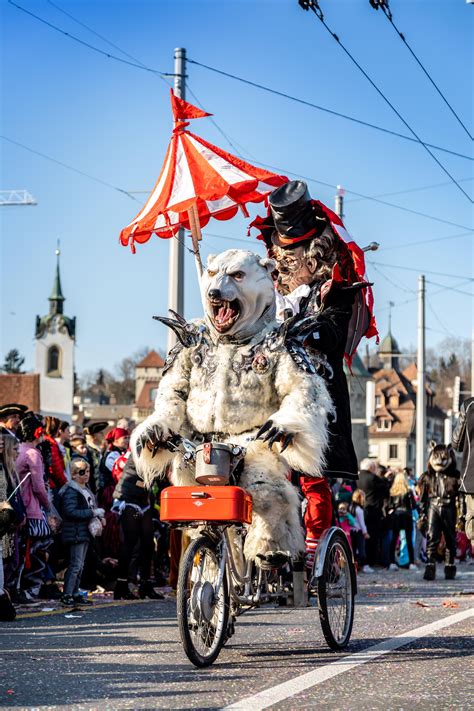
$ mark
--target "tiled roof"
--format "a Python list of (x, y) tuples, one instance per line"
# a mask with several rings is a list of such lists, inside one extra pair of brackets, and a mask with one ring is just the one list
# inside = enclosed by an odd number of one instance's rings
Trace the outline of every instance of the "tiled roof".
[(136, 368), (143, 368), (147, 367), (162, 368), (164, 365), (164, 361), (156, 351), (152, 350), (136, 365)]
[(32, 373), (34, 374), (0, 374), (0, 405), (11, 403), (15, 403), (27, 405), (29, 409), (39, 413), (40, 409), (40, 374)]

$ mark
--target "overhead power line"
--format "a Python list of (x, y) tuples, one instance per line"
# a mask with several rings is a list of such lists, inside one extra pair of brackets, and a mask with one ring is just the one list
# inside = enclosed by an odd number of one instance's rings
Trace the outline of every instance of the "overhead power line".
[(405, 135), (391, 130), (321, 106), (314, 103), (271, 88), (261, 84), (238, 76), (192, 59), (187, 58), (187, 62), (221, 75), (262, 90), (269, 93), (276, 95), (315, 109), (338, 117), (397, 137), (415, 143), (420, 143), (431, 148), (448, 153), (452, 155), (472, 161), (473, 157), (442, 147), (429, 143), (424, 142), (420, 139)]
[(474, 201), (430, 149), (426, 143), (424, 143), (415, 131), (384, 93), (354, 57), (342, 42), (336, 33), (330, 28), (326, 22), (322, 11), (317, 0), (298, 0), (301, 7), (305, 10), (311, 10), (315, 16), (321, 23), (326, 30), (341, 48), (347, 56), (396, 115), (410, 132), (418, 141), (435, 162), (458, 188), (460, 191), (469, 201), (472, 205)]
[[(165, 76), (171, 76), (170, 74), (160, 73), (151, 69), (139, 59), (133, 55), (127, 52), (104, 36), (96, 31), (85, 23), (74, 16), (62, 8), (51, 0), (46, 0), (50, 5), (64, 14), (78, 24), (83, 27), (103, 41), (116, 49), (124, 55), (133, 60), (140, 66), (137, 67), (151, 72), (160, 79), (164, 81), (170, 87), (170, 82), (165, 79)], [(116, 59), (116, 57), (108, 54), (111, 58)]]
[(453, 235), (450, 235), (442, 237), (434, 238), (423, 240), (419, 240), (412, 242), (404, 244), (397, 245), (389, 247), (382, 247), (383, 251), (387, 251), (397, 249), (407, 248), (430, 243), (435, 242), (455, 239), (460, 238), (467, 236), (472, 237), (472, 232), (464, 232)]
[[(367, 195), (345, 188), (346, 193), (387, 206), (441, 223), (456, 227), (469, 232), (473, 232), (474, 228), (447, 220), (416, 210), (386, 201), (373, 196)], [(320, 184), (337, 190), (337, 186), (312, 177), (307, 176), (282, 168), (255, 160), (260, 165), (275, 171), (290, 175), (294, 175), (304, 180)]]
[(421, 61), (408, 43), (405, 36), (394, 23), (392, 13), (390, 9), (388, 0), (369, 0), (371, 5), (377, 10), (380, 8), (389, 22), (408, 50), (444, 102), (470, 139), (474, 140), (472, 135), (463, 122), (448, 100), (445, 96)]
[(82, 176), (99, 183), (127, 196), (134, 201), (139, 202), (129, 191), (118, 187), (108, 182), (87, 173), (39, 151), (6, 136), (1, 135), (0, 138), (8, 142), (24, 149), (43, 158), (59, 165)]
[(132, 62), (107, 52), (83, 40), (60, 28), (41, 17), (14, 2), (13, 0), (8, 0), (8, 3), (30, 16), (54, 30), (95, 52), (100, 54), (106, 57), (130, 66), (144, 70), (153, 74), (164, 76), (173, 76), (173, 75), (147, 66), (140, 63)]
[[(410, 194), (416, 192), (435, 189), (452, 185), (451, 184), (451, 181), (447, 182), (445, 182), (416, 187), (407, 189), (383, 193), (378, 194), (372, 197), (378, 198), (394, 196), (406, 194)], [(365, 198), (356, 198), (349, 200), (345, 200), (345, 204), (351, 203), (358, 202)], [(459, 179), (458, 177), (458, 182), (470, 182), (474, 179), (473, 177)]]
[(369, 261), (368, 263), (372, 265), (391, 268), (395, 269), (399, 269), (409, 271), (414, 271), (419, 273), (423, 273), (432, 274), (449, 278), (453, 278), (457, 279), (461, 278), (467, 282), (474, 282), (474, 277), (468, 277), (464, 275), (434, 271), (426, 269), (423, 267), (412, 267), (376, 262)]

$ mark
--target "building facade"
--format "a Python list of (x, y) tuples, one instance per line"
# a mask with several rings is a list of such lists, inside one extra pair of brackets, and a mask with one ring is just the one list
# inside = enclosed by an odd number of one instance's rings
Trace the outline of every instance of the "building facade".
[(73, 411), (74, 381), (74, 357), (76, 326), (76, 319), (64, 315), (64, 298), (61, 286), (59, 257), (60, 253), (59, 248), (56, 252), (57, 258), (56, 271), (51, 294), (49, 298), (49, 313), (43, 317), (36, 316), (35, 343), (35, 372), (39, 374), (40, 384), (40, 410), (42, 415), (53, 415), (71, 422)]
[[(380, 361), (379, 367), (370, 369), (375, 383), (375, 415), (373, 424), (369, 428), (369, 456), (378, 459), (381, 464), (395, 468), (415, 468), (416, 443), (417, 369), (415, 362), (402, 369), (400, 365), (400, 352), (397, 343), (390, 331), (380, 345), (379, 354)], [(427, 421), (426, 442), (425, 451), (427, 460), (429, 440), (443, 441), (445, 413), (434, 403), (435, 393), (431, 385), (428, 381), (426, 386)]]

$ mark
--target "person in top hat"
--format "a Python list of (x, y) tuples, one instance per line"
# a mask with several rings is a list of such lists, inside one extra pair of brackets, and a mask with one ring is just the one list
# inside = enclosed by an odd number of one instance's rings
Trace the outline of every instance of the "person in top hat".
[[(350, 249), (333, 228), (333, 221), (338, 217), (321, 203), (312, 200), (305, 182), (296, 180), (287, 183), (273, 191), (269, 197), (269, 213), (267, 218), (258, 218), (251, 224), (259, 229), (269, 254), (277, 262), (275, 275), (279, 310), (282, 319), (298, 314), (302, 317), (313, 316), (312, 327), (305, 338), (305, 345), (326, 357), (326, 367), (321, 371), (335, 406), (336, 415), (329, 425), (329, 444), (326, 454), (326, 476), (332, 478), (357, 477), (357, 461), (352, 440), (350, 402), (343, 362), (356, 293), (367, 284), (359, 281)], [(333, 514), (331, 491), (327, 480), (307, 476), (301, 472), (300, 484), (308, 503), (305, 515), (307, 556), (309, 564), (322, 531), (331, 525)]]
[(21, 420), (28, 410), (28, 407), (24, 405), (15, 403), (11, 403), (0, 406), (0, 427), (4, 428), (8, 432), (14, 436), (16, 436), (16, 431)]

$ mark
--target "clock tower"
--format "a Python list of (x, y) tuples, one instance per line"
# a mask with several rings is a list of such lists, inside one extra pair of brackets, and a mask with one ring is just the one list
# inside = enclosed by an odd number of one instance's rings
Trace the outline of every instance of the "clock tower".
[(53, 415), (65, 420), (71, 421), (73, 410), (74, 378), (74, 354), (76, 323), (76, 319), (65, 316), (63, 312), (65, 298), (62, 292), (60, 274), (60, 252), (59, 247), (56, 251), (57, 260), (55, 277), (51, 294), (49, 298), (49, 313), (44, 317), (37, 316), (35, 334), (36, 347), (35, 370), (40, 376), (40, 392), (41, 414), (46, 415)]

